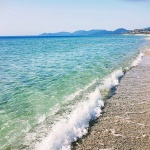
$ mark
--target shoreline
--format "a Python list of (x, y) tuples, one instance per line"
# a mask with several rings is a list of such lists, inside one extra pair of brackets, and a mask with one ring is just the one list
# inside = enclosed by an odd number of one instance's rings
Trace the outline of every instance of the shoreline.
[[(55, 131), (59, 130), (63, 128), (64, 132), (61, 133), (61, 143), (62, 145), (58, 148), (60, 149), (66, 149), (70, 150), (72, 147), (72, 145), (76, 145), (76, 143), (89, 135), (89, 129), (91, 129), (91, 125), (95, 124), (99, 116), (101, 118), (102, 113), (103, 115), (103, 108), (105, 108), (104, 105), (107, 105), (106, 100), (108, 100), (113, 95), (115, 91), (117, 86), (119, 85), (119, 81), (124, 77), (125, 73), (133, 67), (137, 66), (140, 63), (143, 56), (143, 52), (140, 52), (134, 61), (131, 63), (130, 68), (126, 67), (124, 71), (123, 68), (122, 68), (115, 70), (110, 74), (104, 78), (102, 84), (96, 87), (96, 88), (93, 92), (88, 94), (88, 96), (89, 100), (85, 102), (81, 102), (76, 106), (78, 106), (70, 115), (67, 119), (69, 120), (65, 120), (64, 118), (63, 123), (61, 120), (54, 126), (55, 130), (52, 129), (53, 132), (43, 139), (42, 142), (36, 144), (36, 148), (37, 150), (41, 150), (44, 145), (44, 149), (53, 149), (57, 149), (58, 147), (57, 144), (54, 144), (57, 137), (54, 138), (52, 135), (58, 134)], [(80, 118), (76, 118), (76, 122), (74, 122), (72, 118), (76, 117), (74, 116), (80, 116), (77, 114), (81, 114)], [(65, 136), (66, 132), (68, 132), (70, 136)], [(67, 141), (63, 141), (63, 136), (66, 140)], [(65, 121), (66, 123), (65, 127), (64, 125)], [(69, 124), (69, 128), (67, 127)], [(62, 143), (65, 142), (67, 143)]]
[(150, 51), (144, 51), (144, 56), (141, 63), (137, 67), (133, 66), (130, 70), (126, 72), (125, 76), (122, 79), (116, 90), (114, 95), (106, 101), (106, 106), (103, 111), (103, 115), (95, 121), (94, 125), (90, 127), (89, 134), (84, 137), (73, 144), (73, 149), (78, 150), (88, 150), (92, 149), (97, 150), (115, 150), (113, 149), (124, 150), (132, 149), (137, 150), (145, 150), (150, 149), (150, 110), (150, 93), (150, 84), (149, 86), (150, 80), (149, 76), (150, 72)]
[[(62, 144), (60, 149), (71, 149), (73, 145), (74, 145), (86, 137), (90, 134), (89, 129), (91, 129), (91, 125), (95, 125), (95, 123), (98, 119), (103, 113), (104, 104), (107, 105), (106, 100), (108, 100), (113, 95), (116, 90), (116, 88), (119, 84), (120, 80), (124, 77), (125, 73), (129, 71), (132, 67), (135, 67), (140, 63), (143, 56), (143, 52), (140, 52), (138, 55), (130, 65), (130, 67), (123, 68), (115, 70), (110, 74), (104, 78), (102, 84), (96, 87), (96, 88), (91, 94), (90, 92), (88, 96), (90, 100), (91, 101), (83, 102), (79, 103), (77, 109), (74, 110), (67, 119), (69, 120), (64, 119), (62, 123), (61, 119), (57, 124), (56, 123), (55, 130), (52, 130), (53, 132), (46, 137), (40, 142), (35, 145), (37, 149), (41, 150), (44, 145), (44, 149), (53, 149), (57, 149), (58, 148), (57, 144), (54, 144), (57, 137), (52, 136), (58, 133), (54, 132), (56, 131), (63, 128), (64, 132), (61, 133), (61, 144)], [(77, 114), (82, 114), (82, 119), (78, 118), (77, 119), (75, 123), (72, 118), (76, 117), (74, 116), (80, 116)], [(66, 132), (68, 132), (70, 136), (65, 136)], [(64, 126), (64, 122), (67, 122), (66, 126)], [(66, 140), (67, 141), (63, 141), (63, 136)], [(69, 128), (67, 127), (69, 124)], [(62, 142), (67, 142), (65, 143)]]

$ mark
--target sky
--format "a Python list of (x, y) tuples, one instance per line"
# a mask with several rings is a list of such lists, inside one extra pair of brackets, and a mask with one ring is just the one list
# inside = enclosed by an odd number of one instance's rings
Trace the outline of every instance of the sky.
[(150, 0), (0, 0), (0, 36), (17, 35), (37, 35), (43, 33), (50, 33), (65, 31), (72, 32), (78, 30), (105, 29), (108, 30), (114, 30), (118, 28), (135, 29), (141, 28), (150, 27)]

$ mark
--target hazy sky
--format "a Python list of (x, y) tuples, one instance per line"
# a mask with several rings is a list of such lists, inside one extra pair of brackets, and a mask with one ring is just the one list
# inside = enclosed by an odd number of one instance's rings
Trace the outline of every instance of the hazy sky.
[(102, 29), (113, 30), (121, 27), (129, 29), (142, 28), (150, 26), (150, 0), (0, 0), (0, 35), (30, 35), (39, 34), (45, 32), (73, 31), (82, 29), (86, 30), (95, 29)]

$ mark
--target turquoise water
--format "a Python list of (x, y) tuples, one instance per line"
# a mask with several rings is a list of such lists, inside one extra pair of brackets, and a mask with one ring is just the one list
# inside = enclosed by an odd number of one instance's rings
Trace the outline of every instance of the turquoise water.
[[(116, 69), (123, 68), (130, 65), (133, 60), (146, 44), (146, 43), (143, 37), (133, 36), (104, 36), (100, 37), (24, 37), (0, 38), (0, 149), (11, 149), (18, 147), (23, 147), (18, 149), (23, 149), (37, 140), (42, 135), (38, 135), (39, 128), (43, 125), (46, 129), (45, 134), (50, 128), (51, 124), (55, 123), (62, 117), (71, 112), (74, 105), (81, 101), (84, 96), (95, 88), (99, 84), (101, 83), (103, 79)], [(24, 138), (31, 132), (36, 134), (36, 138), (27, 140), (24, 143)]]

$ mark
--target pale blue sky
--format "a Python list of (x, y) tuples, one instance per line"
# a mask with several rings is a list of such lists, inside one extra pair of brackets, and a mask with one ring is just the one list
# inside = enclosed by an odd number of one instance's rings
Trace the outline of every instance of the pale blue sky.
[(86, 30), (95, 29), (102, 29), (113, 30), (121, 27), (129, 29), (142, 28), (150, 26), (150, 0), (0, 0), (0, 35), (36, 35), (45, 32), (73, 31), (82, 29)]

